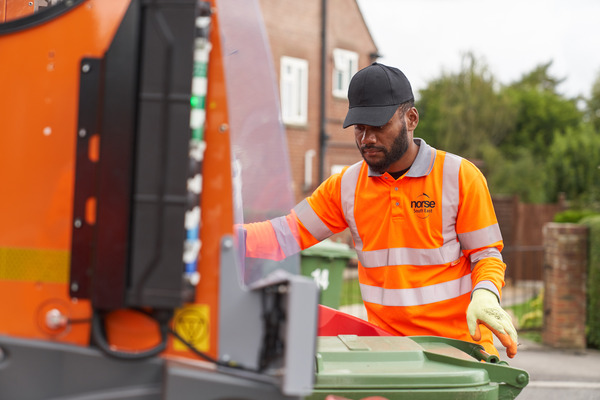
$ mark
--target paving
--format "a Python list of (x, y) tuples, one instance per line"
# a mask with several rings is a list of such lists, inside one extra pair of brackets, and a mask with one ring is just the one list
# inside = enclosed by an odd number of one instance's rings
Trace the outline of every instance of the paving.
[(496, 343), (502, 359), (508, 362), (511, 366), (526, 370), (530, 376), (530, 382), (517, 398), (521, 400), (553, 400), (557, 399), (580, 400), (600, 400), (600, 350), (590, 349), (557, 349), (521, 338), (517, 356), (511, 360), (506, 357), (504, 348), (500, 343)]

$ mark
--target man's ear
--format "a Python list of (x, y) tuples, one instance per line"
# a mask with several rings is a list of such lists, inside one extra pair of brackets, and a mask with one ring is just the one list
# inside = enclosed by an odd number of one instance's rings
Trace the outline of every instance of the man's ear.
[(407, 123), (407, 130), (411, 131), (415, 129), (417, 127), (419, 120), (419, 115), (417, 110), (415, 107), (411, 107), (406, 113)]

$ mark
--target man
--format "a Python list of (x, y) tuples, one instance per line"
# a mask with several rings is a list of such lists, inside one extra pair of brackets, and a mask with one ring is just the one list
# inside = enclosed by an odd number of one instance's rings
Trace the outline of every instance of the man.
[(505, 269), (501, 254), (503, 242), (485, 179), (473, 164), (455, 155), (434, 149), (422, 140), (412, 137), (419, 120), (410, 83), (400, 70), (376, 62), (360, 71), (352, 79), (348, 90), (349, 108), (343, 127), (353, 126), (356, 143), (364, 160), (333, 175), (320, 185), (311, 196), (296, 206), (289, 215), (265, 222), (245, 225), (247, 231), (246, 254), (250, 257), (280, 259), (310, 246), (349, 227), (359, 261), (358, 269), (361, 292), (370, 322), (392, 333), (405, 336), (432, 335), (480, 342), (489, 353), (499, 355), (493, 344), (491, 329), (506, 347), (508, 357), (516, 355), (517, 334), (509, 316), (499, 305)]

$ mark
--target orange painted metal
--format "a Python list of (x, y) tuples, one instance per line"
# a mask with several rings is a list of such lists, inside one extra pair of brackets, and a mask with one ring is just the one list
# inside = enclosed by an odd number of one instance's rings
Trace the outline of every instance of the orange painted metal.
[[(0, 96), (0, 130), (0, 181), (4, 184), (0, 203), (0, 304), (15, 304), (14, 308), (0, 305), (0, 334), (21, 337), (62, 341), (84, 345), (89, 344), (91, 307), (88, 301), (77, 301), (68, 296), (68, 274), (72, 216), (80, 66), (81, 57), (103, 57), (128, 6), (129, 0), (88, 0), (73, 10), (46, 24), (0, 37), (0, 59), (13, 61), (0, 63), (0, 88), (13, 96)], [(206, 345), (206, 353), (217, 358), (218, 350), (219, 278), (220, 244), (222, 237), (233, 233), (233, 216), (230, 145), (223, 57), (219, 33), (217, 0), (213, 0), (213, 18), (206, 104), (207, 117), (205, 131), (206, 150), (203, 163), (204, 185), (202, 193), (201, 250), (198, 269), (201, 275), (193, 304), (208, 314)], [(134, 311), (118, 309), (105, 318), (108, 341), (120, 351), (140, 351), (156, 345), (159, 336), (155, 325)], [(56, 309), (73, 322), (64, 327), (48, 328), (47, 317)], [(9, 276), (1, 271), (16, 264), (1, 256), (26, 254), (19, 266), (22, 276)], [(166, 355), (198, 358), (193, 353), (169, 339)], [(41, 260), (56, 260), (48, 266), (54, 273), (46, 280), (32, 264), (36, 259)], [(90, 159), (97, 160), (99, 143), (95, 140), (90, 148)], [(94, 201), (88, 207), (87, 219), (93, 220), (95, 205)], [(33, 251), (37, 257), (28, 256)], [(0, 0), (0, 7), (7, 1)]]
[[(0, 1), (0, 5), (3, 9), (4, 12), (0, 11), (0, 22), (4, 22), (17, 19), (34, 13), (34, 0), (4, 0)], [(4, 19), (2, 19), (3, 15), (4, 13)]]
[(2, 23), (6, 21), (6, 12), (7, 0), (0, 0), (0, 23)]
[[(179, 333), (188, 329), (197, 332), (202, 331), (201, 344), (189, 337), (193, 345), (215, 359), (218, 353), (218, 337), (220, 241), (223, 236), (233, 234), (233, 207), (230, 139), (229, 135), (225, 78), (218, 22), (218, 8), (212, 0), (213, 12), (210, 42), (212, 46), (208, 68), (208, 89), (206, 99), (206, 112), (205, 139), (207, 145), (203, 161), (203, 183), (201, 203), (201, 214), (200, 237), (202, 244), (198, 268), (201, 278), (196, 290), (195, 302), (189, 305), (188, 321), (189, 325), (182, 328), (180, 324), (187, 322), (175, 318), (172, 322), (172, 328)], [(150, 344), (159, 342), (159, 334), (152, 324), (140, 323), (138, 312), (131, 310), (121, 310), (106, 317), (106, 326), (109, 343), (118, 351), (143, 351), (148, 349)], [(166, 350), (162, 356), (198, 359), (199, 357), (172, 337), (169, 337)], [(141, 337), (140, 341), (132, 340), (132, 332)], [(208, 318), (198, 312), (199, 307), (206, 311)], [(189, 336), (195, 336), (192, 331)]]
[[(85, 345), (89, 342), (89, 325), (90, 312), (88, 303), (71, 299), (66, 294), (66, 285), (62, 283), (54, 283), (27, 281), (8, 281), (0, 280), (0, 301), (2, 305), (0, 309), (0, 335), (65, 342), (76, 344)], [(54, 309), (70, 321), (67, 325), (52, 327), (47, 321)]]
[[(4, 95), (0, 97), (0, 179), (2, 186), (0, 202), (0, 334), (28, 338), (55, 340), (79, 344), (89, 343), (90, 302), (72, 300), (68, 295), (68, 275), (70, 247), (78, 106), (80, 65), (81, 57), (102, 57), (111, 42), (129, 4), (129, 0), (88, 0), (63, 15), (31, 28), (0, 36), (0, 87)], [(66, 327), (53, 329), (45, 320), (55, 310), (72, 321)], [(4, 1), (0, 6), (13, 3)]]
[(122, 309), (110, 312), (105, 318), (105, 327), (107, 334), (107, 340), (116, 350), (126, 352), (135, 352), (147, 350), (156, 347), (160, 342), (159, 324), (153, 319), (140, 312)]
[(207, 96), (207, 122), (206, 137), (207, 147), (204, 158), (204, 183), (201, 205), (202, 214), (201, 229), (201, 237), (202, 245), (198, 269), (201, 275), (200, 282), (197, 289), (196, 304), (208, 304), (210, 312), (210, 347), (209, 354), (216, 358), (218, 346), (219, 280), (221, 239), (226, 235), (233, 235), (233, 206), (230, 133), (229, 129), (227, 109), (226, 82), (224, 70), (222, 48), (219, 38), (218, 13), (218, 7), (213, 27), (212, 39), (213, 47), (211, 52), (209, 72), (212, 76), (209, 81)]

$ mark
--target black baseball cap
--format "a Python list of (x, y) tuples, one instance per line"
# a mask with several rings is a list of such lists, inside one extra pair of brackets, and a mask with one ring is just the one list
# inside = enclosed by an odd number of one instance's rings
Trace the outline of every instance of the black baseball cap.
[(406, 77), (399, 69), (375, 62), (369, 66), (357, 72), (351, 80), (348, 91), (349, 109), (343, 124), (343, 128), (357, 124), (373, 126), (381, 126), (386, 124), (392, 117), (400, 105), (414, 98), (410, 83)]

